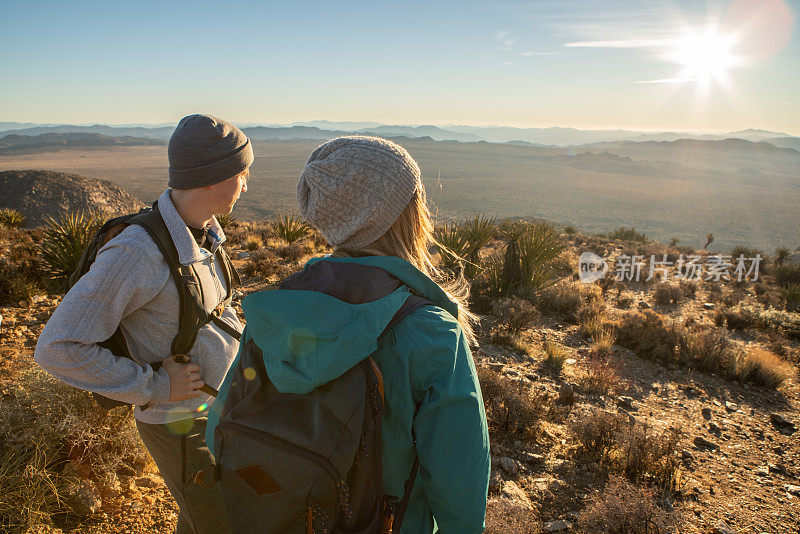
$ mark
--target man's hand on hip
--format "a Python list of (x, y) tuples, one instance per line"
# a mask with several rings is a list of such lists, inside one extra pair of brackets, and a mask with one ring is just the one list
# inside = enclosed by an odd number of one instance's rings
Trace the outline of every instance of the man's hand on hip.
[(185, 400), (199, 396), (203, 393), (199, 390), (204, 384), (200, 377), (200, 366), (195, 363), (182, 364), (175, 361), (174, 356), (170, 356), (164, 360), (162, 366), (166, 371), (170, 379), (170, 392), (169, 401), (173, 402)]

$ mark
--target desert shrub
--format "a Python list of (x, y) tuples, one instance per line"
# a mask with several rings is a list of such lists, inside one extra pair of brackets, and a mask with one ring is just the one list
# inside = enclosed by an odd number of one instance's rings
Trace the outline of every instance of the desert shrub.
[(666, 305), (674, 304), (678, 303), (683, 296), (683, 292), (680, 287), (680, 286), (666, 282), (662, 282), (655, 287), (654, 294), (654, 299), (657, 304)]
[(781, 246), (776, 249), (774, 255), (773, 264), (776, 266), (784, 264), (791, 254), (791, 251), (786, 246)]
[(648, 309), (643, 312), (628, 312), (623, 315), (616, 328), (617, 338), (617, 344), (633, 351), (640, 357), (651, 360), (666, 363), (674, 362), (675, 356), (675, 348), (679, 341), (679, 332), (672, 326), (668, 327), (659, 315)]
[(215, 214), (215, 217), (219, 225), (222, 229), (224, 231), (233, 226), (236, 222), (236, 218), (230, 213), (225, 214)]
[(545, 223), (531, 224), (520, 222), (502, 231), (507, 244), (504, 254), (495, 254), (489, 258), (486, 273), (486, 281), (490, 292), (499, 295), (507, 295), (512, 292), (522, 291), (529, 295), (539, 292), (555, 283), (562, 269), (556, 261), (567, 246), (553, 227)]
[(677, 534), (683, 531), (684, 523), (671, 507), (661, 506), (658, 502), (655, 489), (632, 485), (621, 477), (612, 477), (604, 490), (593, 495), (578, 516), (577, 527), (587, 533), (624, 534)]
[(624, 475), (630, 482), (643, 484), (667, 490), (673, 489), (678, 481), (679, 466), (676, 452), (681, 438), (681, 431), (674, 426), (660, 432), (643, 422), (626, 420), (620, 415), (602, 411), (574, 421), (569, 429), (579, 446), (578, 453), (588, 459), (606, 466), (610, 473)]
[(624, 227), (624, 226), (612, 231), (607, 234), (608, 239), (615, 240), (628, 241), (642, 243), (648, 243), (649, 240), (645, 234), (636, 231), (634, 227), (628, 228)]
[(630, 297), (626, 296), (619, 296), (616, 301), (616, 304), (619, 309), (629, 309), (633, 303), (634, 299)]
[(714, 330), (700, 331), (692, 328), (679, 331), (679, 343), (677, 347), (679, 364), (695, 367), (706, 371), (719, 373), (727, 377), (736, 378), (739, 360), (739, 351), (722, 332)]
[(684, 296), (693, 299), (696, 297), (697, 289), (698, 287), (696, 282), (692, 281), (683, 281), (683, 280), (679, 282), (679, 288), (683, 295)]
[(782, 288), (779, 291), (785, 305), (785, 309), (788, 311), (797, 311), (800, 306), (800, 284), (794, 283)]
[(559, 315), (572, 322), (577, 321), (578, 312), (584, 303), (596, 298), (592, 288), (597, 286), (565, 282), (546, 288), (532, 296), (528, 297), (542, 313)]
[(577, 316), (578, 332), (586, 338), (596, 338), (602, 333), (605, 325), (604, 321), (606, 314), (606, 307), (604, 303), (599, 301), (592, 301), (582, 306), (578, 311)]
[(49, 271), (51, 278), (64, 282), (77, 267), (83, 252), (93, 237), (97, 229), (102, 225), (103, 221), (99, 215), (91, 213), (77, 212), (68, 214), (62, 214), (56, 219), (49, 218), (43, 231), (43, 237), (40, 247), (41, 259)]
[(267, 247), (254, 251), (251, 255), (248, 262), (244, 266), (242, 270), (245, 275), (249, 277), (254, 277), (267, 278), (276, 273), (279, 266), (282, 262), (272, 248)]
[(288, 244), (292, 244), (308, 236), (311, 229), (306, 222), (299, 217), (293, 214), (285, 214), (277, 217), (270, 222), (270, 229), (273, 236), (283, 240)]
[(565, 361), (570, 357), (570, 353), (566, 347), (556, 342), (549, 340), (544, 340), (542, 347), (545, 354), (545, 359), (543, 360), (543, 364), (557, 373), (560, 373), (563, 368)]
[(9, 208), (2, 208), (0, 211), (0, 226), (4, 226), (8, 228), (22, 228), (25, 224), (25, 216), (16, 210)]
[(590, 348), (590, 354), (594, 357), (606, 358), (612, 355), (614, 343), (616, 342), (616, 334), (613, 329), (608, 328), (600, 331), (594, 338)]
[(785, 264), (774, 267), (772, 273), (779, 286), (786, 287), (795, 284), (800, 284), (800, 263), (795, 263), (793, 264)]
[(44, 275), (36, 246), (29, 232), (24, 230), (8, 229), (8, 244), (3, 246), (4, 250), (0, 258), (0, 305), (6, 305), (27, 299), (41, 292)]
[(255, 251), (260, 249), (264, 247), (264, 244), (261, 238), (257, 235), (251, 235), (244, 239), (242, 244), (242, 248), (249, 251)]
[(760, 256), (762, 259), (766, 256), (762, 250), (743, 244), (736, 244), (730, 251), (731, 261), (735, 266), (739, 256), (744, 256), (745, 259), (755, 258), (756, 256)]
[(493, 441), (509, 441), (532, 438), (537, 427), (542, 410), (542, 406), (529, 390), (520, 382), (512, 382), (505, 379), (498, 373), (487, 368), (479, 367), (477, 370), (486, 412), (490, 435)]
[(563, 232), (568, 235), (573, 235), (577, 233), (577, 229), (573, 226), (572, 225), (568, 225), (563, 228)]
[(519, 298), (511, 297), (499, 301), (495, 306), (495, 314), (499, 317), (501, 325), (511, 334), (517, 334), (525, 330), (530, 327), (539, 315), (539, 311), (529, 302)]
[(738, 307), (720, 309), (716, 311), (714, 321), (717, 326), (724, 326), (732, 330), (743, 330), (758, 327), (760, 323), (758, 311), (754, 307), (736, 306)]
[(68, 504), (69, 490), (80, 482), (79, 477), (90, 480), (101, 489), (114, 484), (118, 470), (141, 471), (147, 462), (147, 453), (140, 441), (129, 410), (116, 409), (107, 414), (96, 405), (89, 394), (66, 385), (36, 367), (24, 371), (5, 393), (0, 408), (0, 491), (0, 530), (26, 531), (42, 524), (51, 524), (52, 519), (68, 519), (73, 513)]
[(615, 390), (618, 387), (620, 380), (618, 375), (612, 366), (606, 361), (598, 359), (592, 359), (587, 363), (585, 373), (579, 378), (579, 388), (586, 393), (600, 395), (604, 395)]
[(487, 506), (485, 519), (486, 527), (484, 534), (535, 534), (541, 531), (538, 526), (539, 522), (536, 514), (532, 508), (515, 505), (505, 499), (500, 499), (492, 498), (487, 502)]
[(524, 355), (530, 356), (533, 352), (532, 346), (517, 334), (510, 333), (504, 330), (499, 330), (492, 333), (490, 340), (494, 344), (506, 347)]
[(740, 382), (749, 381), (767, 388), (777, 388), (785, 381), (795, 376), (795, 371), (791, 364), (772, 352), (758, 347), (754, 347), (747, 350), (741, 355), (737, 371)]

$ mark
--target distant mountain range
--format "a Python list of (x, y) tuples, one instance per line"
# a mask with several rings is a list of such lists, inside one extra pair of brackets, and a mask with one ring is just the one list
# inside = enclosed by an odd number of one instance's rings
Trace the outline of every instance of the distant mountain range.
[[(390, 125), (373, 122), (356, 122), (310, 121), (285, 125), (244, 125), (243, 130), (253, 139), (262, 140), (316, 139), (324, 140), (343, 135), (361, 134), (388, 137), (430, 138), (437, 141), (477, 142), (505, 143), (524, 146), (570, 146), (609, 142), (668, 142), (686, 139), (716, 141), (734, 138), (755, 142), (768, 142), (779, 147), (800, 150), (800, 138), (785, 133), (751, 129), (726, 133), (648, 132), (625, 130), (585, 130), (561, 127), (539, 128), (520, 128), (500, 126), (483, 127), (460, 125)], [(55, 133), (76, 133), (99, 134), (112, 137), (132, 137), (165, 140), (169, 138), (174, 128), (170, 126), (158, 125), (153, 127), (132, 125), (119, 126), (101, 125), (34, 125), (27, 123), (0, 122), (0, 137), (10, 133), (28, 136)]]
[(0, 137), (0, 150), (24, 149), (52, 147), (79, 147), (102, 146), (133, 146), (162, 145), (166, 142), (161, 140), (127, 136), (115, 137), (93, 133), (48, 133), (36, 135), (22, 135), (14, 133)]

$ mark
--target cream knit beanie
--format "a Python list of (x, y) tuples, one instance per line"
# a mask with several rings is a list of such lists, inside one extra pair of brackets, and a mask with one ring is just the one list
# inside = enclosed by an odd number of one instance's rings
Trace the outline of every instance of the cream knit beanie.
[(334, 139), (318, 147), (309, 157), (297, 187), (297, 195), (300, 212), (307, 221), (321, 232), (327, 241), (336, 248), (355, 251), (375, 241), (391, 228), (411, 200), (415, 191), (421, 185), (421, 174), (418, 165), (406, 150), (395, 143), (381, 138), (361, 136), (348, 136)]

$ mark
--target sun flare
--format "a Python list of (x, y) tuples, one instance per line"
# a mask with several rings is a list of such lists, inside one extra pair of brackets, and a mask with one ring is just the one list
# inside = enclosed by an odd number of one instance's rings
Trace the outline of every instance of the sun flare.
[(721, 34), (712, 29), (702, 32), (694, 33), (688, 32), (677, 41), (674, 50), (667, 56), (670, 60), (684, 67), (679, 77), (687, 81), (694, 81), (706, 84), (712, 80), (721, 81), (725, 78), (728, 70), (739, 65), (741, 60), (731, 51), (736, 41), (729, 35)]

